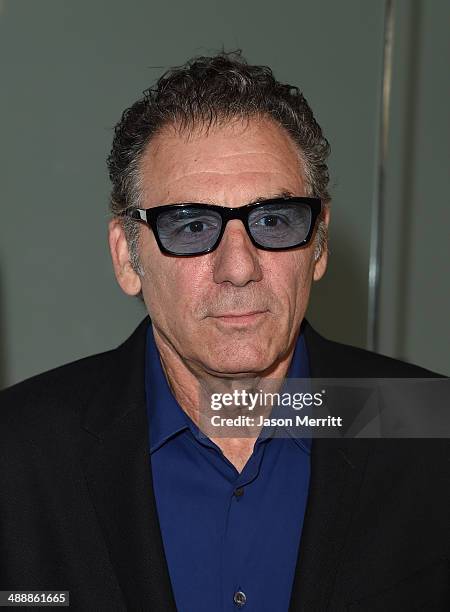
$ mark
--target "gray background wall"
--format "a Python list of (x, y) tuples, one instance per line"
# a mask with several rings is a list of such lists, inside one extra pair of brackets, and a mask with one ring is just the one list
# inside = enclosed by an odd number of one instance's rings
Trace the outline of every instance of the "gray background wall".
[[(0, 198), (2, 211), (0, 229), (0, 384), (7, 385), (74, 359), (114, 347), (128, 336), (145, 313), (142, 305), (122, 294), (113, 277), (106, 240), (108, 182), (105, 164), (115, 124), (123, 110), (168, 67), (182, 63), (191, 56), (240, 47), (251, 62), (271, 65), (279, 79), (300, 85), (332, 145), (331, 167), (333, 200), (329, 271), (314, 289), (308, 317), (324, 335), (342, 341), (365, 347), (367, 322), (367, 284), (372, 200), (375, 173), (383, 35), (383, 2), (368, 0), (300, 0), (192, 1), (100, 0), (0, 0), (0, 122)], [(450, 374), (448, 321), (450, 301), (448, 284), (449, 224), (448, 132), (450, 99), (448, 65), (450, 4), (444, 0), (397, 0), (392, 115), (387, 184), (387, 214), (384, 221), (380, 351)]]

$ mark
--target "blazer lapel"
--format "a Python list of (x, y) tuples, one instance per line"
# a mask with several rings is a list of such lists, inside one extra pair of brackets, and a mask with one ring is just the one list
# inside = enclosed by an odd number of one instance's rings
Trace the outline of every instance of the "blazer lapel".
[(84, 467), (88, 487), (121, 589), (128, 609), (150, 609), (154, 612), (176, 611), (159, 525), (151, 475), (148, 447), (148, 432), (145, 402), (144, 367), (145, 335), (149, 321), (148, 316), (133, 334), (121, 347), (111, 352), (103, 370), (96, 373), (98, 391), (91, 399), (83, 425), (92, 441), (89, 456)]
[[(316, 438), (312, 442), (310, 487), (290, 605), (291, 612), (330, 609), (332, 592), (347, 533), (357, 501), (371, 444), (370, 440), (343, 438), (330, 439)], [(310, 362), (311, 378), (329, 378), (338, 377), (334, 361), (327, 346), (328, 341), (315, 332), (306, 321), (304, 331)]]

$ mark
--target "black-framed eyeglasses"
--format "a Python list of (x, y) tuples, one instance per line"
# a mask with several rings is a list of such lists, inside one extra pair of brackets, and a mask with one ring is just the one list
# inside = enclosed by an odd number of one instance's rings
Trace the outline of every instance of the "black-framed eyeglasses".
[(233, 219), (241, 220), (253, 245), (261, 250), (278, 251), (305, 246), (311, 241), (317, 220), (322, 210), (322, 204), (320, 198), (300, 197), (274, 198), (238, 207), (233, 207), (196, 203), (169, 204), (146, 209), (128, 208), (119, 214), (147, 223), (152, 230), (160, 250), (167, 255), (188, 256), (210, 253), (218, 247), (228, 222)]

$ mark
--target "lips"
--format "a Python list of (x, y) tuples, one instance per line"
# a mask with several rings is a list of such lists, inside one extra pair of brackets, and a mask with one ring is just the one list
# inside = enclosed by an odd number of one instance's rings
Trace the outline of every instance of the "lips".
[(215, 315), (216, 318), (236, 318), (255, 315), (263, 313), (267, 311), (258, 310), (256, 311), (251, 311), (239, 313), (227, 313), (219, 315)]
[(220, 315), (216, 315), (212, 318), (219, 322), (228, 325), (242, 326), (246, 326), (257, 323), (262, 320), (268, 311), (260, 311), (250, 311), (239, 313), (234, 312), (232, 313), (225, 313)]

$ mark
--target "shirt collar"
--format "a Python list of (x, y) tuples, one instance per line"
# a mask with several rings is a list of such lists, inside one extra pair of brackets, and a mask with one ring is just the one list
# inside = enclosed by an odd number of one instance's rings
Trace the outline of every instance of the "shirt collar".
[[(160, 447), (169, 439), (184, 430), (190, 428), (198, 431), (196, 426), (180, 406), (173, 395), (166, 378), (161, 362), (159, 352), (156, 345), (153, 332), (153, 325), (149, 324), (147, 331), (145, 362), (145, 382), (148, 416), (151, 421), (150, 434), (150, 454)], [(309, 378), (310, 372), (308, 353), (301, 325), (288, 373), (286, 378)], [(291, 436), (294, 441), (304, 450), (310, 453), (311, 443), (311, 438), (298, 438)]]

